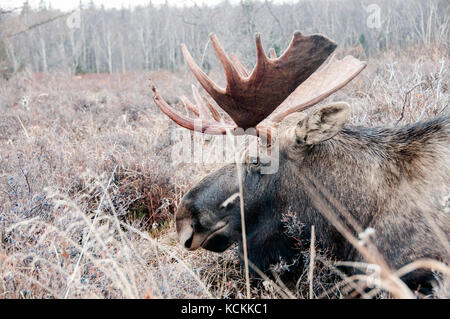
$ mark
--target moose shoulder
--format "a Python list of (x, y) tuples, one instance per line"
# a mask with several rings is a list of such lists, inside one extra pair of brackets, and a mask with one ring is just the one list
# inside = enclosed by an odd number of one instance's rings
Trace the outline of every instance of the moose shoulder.
[[(420, 258), (432, 258), (449, 263), (450, 218), (444, 201), (450, 193), (450, 117), (446, 116), (401, 127), (364, 128), (345, 125), (351, 110), (348, 104), (341, 102), (320, 107), (309, 114), (299, 113), (296, 123), (282, 130), (276, 140), (279, 150), (279, 170), (273, 174), (261, 174), (265, 160), (247, 161), (242, 167), (243, 198), (249, 260), (263, 271), (282, 257), (288, 258), (296, 254), (294, 239), (288, 235), (282, 219), (285, 212), (294, 212), (302, 224), (300, 241), (307, 244), (312, 224), (316, 230), (316, 243), (340, 260), (355, 261), (362, 259), (354, 243), (350, 243), (335, 225), (340, 223), (355, 236), (369, 228), (376, 230), (372, 241), (391, 268), (396, 269)], [(267, 59), (257, 38), (258, 61), (250, 76), (235, 57), (231, 63), (213, 36), (212, 41), (227, 74), (227, 90), (220, 89), (187, 57), (188, 63), (204, 88), (234, 121), (244, 127), (257, 124), (256, 131), (260, 137), (268, 131), (262, 129), (282, 120), (288, 114), (305, 110), (344, 86), (364, 68), (365, 64), (354, 59), (334, 60), (314, 73), (318, 66), (335, 47), (322, 36), (303, 37), (297, 32), (290, 46), (280, 58)], [(180, 242), (191, 251), (201, 247), (221, 253), (237, 241), (242, 246), (241, 218), (239, 200), (238, 173), (234, 164), (230, 164), (207, 176), (183, 197), (176, 215), (176, 224)], [(189, 102), (190, 107), (199, 117), (205, 130), (212, 134), (232, 133), (237, 126), (214, 111), (211, 102), (205, 106), (194, 89), (197, 106)], [(284, 91), (239, 91), (235, 86), (239, 85), (238, 78), (245, 83), (255, 81), (254, 87), (270, 86), (270, 79), (275, 78), (268, 67), (260, 69), (261, 64), (278, 62), (277, 72), (285, 71), (298, 86)], [(252, 95), (281, 95), (267, 100), (260, 116), (270, 120), (262, 124), (254, 123), (252, 114), (245, 113)], [(184, 127), (193, 129), (193, 121), (172, 109), (153, 87), (155, 103), (173, 120)], [(403, 278), (411, 287), (427, 284), (431, 273), (424, 271), (417, 271)], [(309, 77), (301, 77), (291, 69), (301, 65)], [(313, 52), (316, 46), (317, 53), (311, 62), (301, 51)], [(303, 61), (285, 67), (284, 60), (295, 60), (294, 56)], [(267, 79), (263, 86), (257, 85), (265, 75)], [(283, 100), (280, 106), (270, 102)], [(237, 119), (236, 110), (243, 110)]]

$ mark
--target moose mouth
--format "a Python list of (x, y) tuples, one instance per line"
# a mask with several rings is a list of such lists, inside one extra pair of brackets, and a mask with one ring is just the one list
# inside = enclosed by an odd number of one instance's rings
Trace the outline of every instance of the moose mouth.
[(213, 231), (204, 239), (200, 245), (202, 248), (215, 252), (222, 252), (226, 250), (227, 248), (231, 246), (231, 240), (230, 236), (224, 233), (223, 230), (228, 226), (228, 222)]

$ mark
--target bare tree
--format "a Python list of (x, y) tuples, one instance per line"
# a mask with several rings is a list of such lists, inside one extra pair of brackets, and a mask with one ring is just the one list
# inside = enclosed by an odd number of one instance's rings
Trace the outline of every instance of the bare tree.
[[(317, 0), (301, 0), (297, 2), (280, 4), (269, 1), (242, 0), (235, 6), (226, 0), (214, 6), (197, 5), (181, 8), (166, 4), (158, 6), (151, 3), (133, 8), (109, 9), (95, 6), (92, 1), (85, 7), (80, 6), (81, 22), (79, 28), (69, 28), (65, 20), (69, 13), (47, 8), (42, 1), (39, 9), (30, 8), (26, 2), (22, 8), (10, 10), (0, 8), (0, 59), (15, 72), (23, 66), (30, 66), (34, 71), (70, 70), (74, 72), (124, 72), (130, 70), (175, 69), (184, 68), (180, 47), (183, 42), (191, 44), (193, 57), (203, 63), (202, 67), (208, 70), (219, 65), (208, 42), (207, 35), (211, 32), (217, 33), (226, 49), (236, 53), (244, 65), (251, 67), (255, 60), (252, 40), (255, 32), (261, 33), (265, 40), (263, 44), (265, 48), (274, 47), (278, 54), (280, 49), (286, 46), (293, 31), (300, 30), (305, 34), (322, 33), (334, 38), (341, 47), (363, 46), (366, 55), (370, 55), (382, 50), (399, 50), (416, 45), (438, 46), (448, 51), (450, 34), (450, 7), (447, 0), (345, 0), (339, 1)], [(368, 18), (367, 5), (376, 4), (381, 11), (381, 28), (373, 28), (366, 23)]]

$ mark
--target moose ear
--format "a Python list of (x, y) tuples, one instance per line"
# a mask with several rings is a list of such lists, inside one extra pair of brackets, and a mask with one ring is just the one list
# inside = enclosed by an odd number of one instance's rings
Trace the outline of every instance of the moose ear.
[(296, 135), (297, 144), (301, 144), (310, 145), (322, 142), (331, 138), (341, 131), (344, 125), (347, 121), (350, 113), (350, 106), (344, 102), (338, 102), (326, 105), (316, 110), (309, 116), (298, 123), (295, 131)]

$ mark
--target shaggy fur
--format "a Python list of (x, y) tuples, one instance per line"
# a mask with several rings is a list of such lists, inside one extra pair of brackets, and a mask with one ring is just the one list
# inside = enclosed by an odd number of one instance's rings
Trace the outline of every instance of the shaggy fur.
[[(250, 260), (262, 270), (279, 261), (280, 257), (288, 258), (294, 256), (296, 252), (293, 239), (286, 234), (281, 215), (288, 211), (295, 211), (304, 226), (300, 242), (309, 243), (311, 225), (315, 225), (317, 246), (327, 250), (338, 260), (360, 260), (361, 256), (356, 251), (324, 216), (311, 194), (318, 194), (325, 199), (335, 216), (340, 216), (342, 210), (347, 210), (363, 230), (369, 227), (376, 229), (373, 242), (392, 268), (398, 268), (419, 258), (433, 258), (449, 263), (450, 216), (443, 200), (450, 194), (450, 116), (443, 117), (402, 127), (388, 128), (340, 127), (334, 136), (324, 138), (321, 142), (308, 143), (309, 135), (317, 131), (308, 127), (311, 123), (312, 116), (300, 121), (295, 127), (280, 138), (280, 159), (279, 170), (276, 174), (264, 175), (259, 173), (261, 164), (247, 164), (242, 168), (243, 178), (248, 254)], [(238, 199), (221, 208), (223, 202), (238, 191), (236, 165), (227, 165), (206, 177), (185, 195), (176, 216), (178, 232), (183, 232), (190, 224), (193, 231), (180, 240), (188, 249), (197, 236), (203, 240), (199, 245), (204, 248), (215, 251), (224, 251), (234, 242), (241, 242), (241, 225)], [(418, 271), (403, 278), (411, 288), (428, 285), (431, 273)], [(357, 238), (358, 233), (347, 220), (340, 218)], [(219, 222), (227, 226), (216, 231)]]

